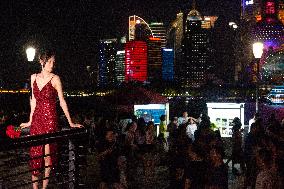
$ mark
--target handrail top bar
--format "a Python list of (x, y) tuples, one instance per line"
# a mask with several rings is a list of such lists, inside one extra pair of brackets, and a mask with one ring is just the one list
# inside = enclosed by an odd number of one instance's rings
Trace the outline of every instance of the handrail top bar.
[(14, 139), (7, 140), (0, 143), (0, 151), (6, 150), (10, 150), (22, 147), (28, 147), (38, 145), (46, 144), (51, 142), (55, 142), (60, 140), (69, 139), (74, 139), (79, 136), (88, 134), (87, 133), (87, 129), (83, 127), (84, 128), (80, 128), (62, 129), (61, 131), (57, 131), (57, 132), (40, 135), (31, 136), (27, 136)]

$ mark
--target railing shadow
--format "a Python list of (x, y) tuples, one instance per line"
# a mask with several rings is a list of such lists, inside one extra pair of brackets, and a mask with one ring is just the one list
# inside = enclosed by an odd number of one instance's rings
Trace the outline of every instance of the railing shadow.
[[(0, 142), (0, 189), (17, 188), (31, 188), (32, 183), (31, 178), (31, 173), (33, 170), (29, 166), (29, 162), (31, 159), (29, 154), (29, 150), (31, 147), (54, 143), (57, 145), (57, 150), (55, 154), (44, 155), (36, 158), (43, 158), (50, 155), (55, 156), (57, 160), (56, 164), (52, 166), (52, 172), (48, 178), (39, 177), (39, 184), (45, 179), (49, 179), (49, 188), (84, 188), (85, 185), (83, 177), (82, 171), (86, 166), (86, 152), (87, 154), (86, 146), (88, 138), (87, 130), (84, 128), (77, 128), (75, 129), (68, 129), (53, 133), (35, 136), (27, 136), (15, 139), (8, 140)], [(44, 166), (40, 171), (42, 173), (44, 170)]]

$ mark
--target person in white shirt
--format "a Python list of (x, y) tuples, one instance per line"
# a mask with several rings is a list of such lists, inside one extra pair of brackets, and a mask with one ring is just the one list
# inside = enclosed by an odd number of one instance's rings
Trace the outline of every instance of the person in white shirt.
[(178, 119), (178, 125), (184, 124), (187, 123), (189, 118), (188, 115), (187, 111), (184, 111), (181, 118), (180, 116)]
[(256, 120), (259, 119), (260, 116), (259, 113), (255, 113), (253, 118), (249, 120), (249, 125), (248, 132), (250, 132), (251, 125), (253, 122), (254, 124)]
[(186, 128), (186, 133), (188, 137), (192, 139), (193, 142), (195, 140), (194, 135), (194, 134), (197, 129), (197, 125), (194, 118), (190, 117), (189, 119), (189, 123)]

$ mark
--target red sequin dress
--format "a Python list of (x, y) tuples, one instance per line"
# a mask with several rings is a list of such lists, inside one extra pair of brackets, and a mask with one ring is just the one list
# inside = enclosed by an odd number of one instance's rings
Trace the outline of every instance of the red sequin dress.
[[(36, 100), (36, 106), (33, 114), (32, 121), (30, 129), (30, 135), (38, 135), (56, 132), (58, 129), (58, 123), (56, 109), (56, 104), (57, 92), (55, 88), (51, 85), (51, 80), (40, 90), (35, 79), (33, 86), (33, 93)], [(42, 146), (37, 146), (31, 147), (30, 152), (31, 159), (30, 162), (30, 166), (33, 171), (32, 172), (33, 175), (39, 175), (40, 171), (44, 166), (44, 161), (42, 156), (44, 155), (44, 149), (45, 151), (44, 145), (40, 145)], [(49, 144), (50, 148), (51, 160), (51, 164), (54, 164), (56, 161), (56, 144), (52, 143), (54, 144)]]

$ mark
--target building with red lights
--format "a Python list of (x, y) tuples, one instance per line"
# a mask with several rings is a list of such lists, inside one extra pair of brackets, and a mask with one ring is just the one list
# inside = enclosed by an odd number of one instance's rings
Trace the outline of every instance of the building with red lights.
[(147, 43), (143, 41), (129, 41), (126, 43), (125, 50), (125, 59), (126, 57), (125, 64), (125, 80), (126, 82), (133, 81), (138, 81), (145, 82), (147, 79)]

